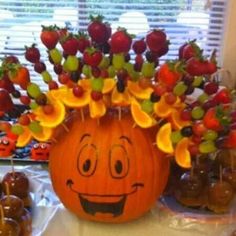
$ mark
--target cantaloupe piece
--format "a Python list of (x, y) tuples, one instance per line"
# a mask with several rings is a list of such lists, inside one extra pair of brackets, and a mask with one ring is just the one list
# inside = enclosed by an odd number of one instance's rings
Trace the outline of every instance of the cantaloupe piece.
[(151, 94), (153, 91), (154, 90), (150, 87), (144, 89), (137, 83), (139, 82), (128, 81), (127, 87), (128, 87), (129, 92), (137, 98), (140, 99), (149, 99)]
[(154, 126), (157, 122), (153, 117), (141, 109), (141, 105), (134, 99), (132, 99), (131, 102), (131, 113), (134, 120), (140, 127), (144, 128), (148, 128)]
[(191, 168), (191, 156), (189, 151), (188, 148), (190, 142), (188, 138), (184, 137), (186, 138), (182, 138), (177, 144), (175, 150), (175, 160), (178, 165), (184, 168)]
[(160, 128), (157, 133), (156, 138), (156, 143), (158, 148), (165, 153), (170, 154), (172, 154), (174, 151), (173, 145), (171, 140), (171, 136), (172, 128), (170, 123), (167, 123), (160, 127)]
[(32, 135), (28, 127), (24, 126), (22, 126), (24, 130), (24, 132), (18, 136), (17, 140), (16, 141), (16, 146), (19, 147), (23, 147), (27, 145), (31, 140), (32, 139)]

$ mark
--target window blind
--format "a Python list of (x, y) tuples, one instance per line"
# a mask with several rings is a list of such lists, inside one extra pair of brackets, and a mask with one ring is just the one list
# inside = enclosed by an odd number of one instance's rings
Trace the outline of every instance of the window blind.
[[(59, 0), (55, 1), (49, 0), (45, 1), (39, 0), (10, 0), (6, 1), (0, 0), (0, 59), (7, 55), (17, 55), (22, 63), (27, 63), (24, 57), (24, 46), (33, 44), (34, 43), (38, 45), (42, 54), (46, 56), (46, 50), (40, 42), (39, 35), (41, 31), (41, 25), (49, 25), (56, 24), (59, 26), (66, 26), (72, 31), (85, 31), (89, 22), (89, 15), (93, 15), (102, 14), (111, 25), (114, 32), (118, 26), (125, 27), (129, 33), (135, 34), (138, 37), (143, 37), (148, 30), (155, 28), (160, 28), (165, 30), (171, 43), (169, 53), (161, 59), (173, 59), (177, 58), (179, 46), (189, 40), (196, 39), (200, 47), (204, 49), (204, 54), (209, 55), (213, 49), (217, 49), (217, 55), (220, 59), (221, 54), (222, 38), (224, 26), (225, 14), (227, 7), (227, 0), (152, 0)], [(43, 85), (41, 78), (32, 71), (32, 79)]]

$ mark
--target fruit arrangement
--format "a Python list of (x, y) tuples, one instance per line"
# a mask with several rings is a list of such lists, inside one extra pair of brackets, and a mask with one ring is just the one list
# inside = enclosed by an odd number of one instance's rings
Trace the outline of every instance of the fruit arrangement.
[[(39, 85), (33, 82), (30, 77), (31, 72), (14, 56), (7, 56), (2, 62), (0, 69), (0, 110), (3, 115), (11, 112), (14, 108), (13, 98), (29, 108), (21, 114), (12, 125), (5, 121), (0, 122), (0, 129), (16, 142), (16, 146), (23, 147), (33, 140), (44, 142), (50, 141), (54, 147), (58, 142), (59, 130), (63, 130), (66, 134), (72, 132), (67, 121), (72, 114), (77, 114), (78, 123), (84, 122), (88, 119), (95, 119), (98, 126), (103, 118), (111, 111), (117, 115), (117, 120), (121, 121), (128, 110), (131, 114), (133, 121), (133, 129), (138, 127), (144, 130), (150, 129), (156, 132), (152, 142), (164, 155), (184, 169), (191, 169), (197, 157), (214, 154), (221, 150), (235, 149), (236, 145), (236, 113), (234, 105), (235, 93), (233, 89), (221, 87), (216, 75), (218, 70), (215, 51), (208, 59), (195, 40), (183, 43), (175, 60), (162, 62), (159, 58), (168, 53), (170, 43), (164, 30), (154, 29), (148, 32), (144, 38), (134, 38), (123, 28), (119, 28), (112, 34), (110, 24), (103, 21), (102, 16), (93, 17), (87, 28), (87, 34), (83, 32), (71, 33), (65, 28), (59, 28), (55, 26), (43, 27), (40, 38), (48, 53), (48, 62), (42, 61), (39, 49), (34, 45), (26, 48), (25, 57), (31, 64), (34, 70), (48, 86), (48, 91), (42, 91)], [(186, 173), (181, 181), (192, 181), (197, 190), (201, 188), (200, 183), (192, 174)], [(90, 168), (90, 161), (84, 163), (84, 171)], [(48, 70), (48, 63), (53, 66), (53, 73)], [(214, 207), (209, 207), (214, 211)]]
[(32, 204), (31, 199), (29, 195), (29, 181), (27, 176), (22, 172), (15, 172), (14, 170), (11, 172), (9, 172), (4, 175), (1, 182), (1, 189), (0, 208), (0, 212), (1, 212), (0, 216), (1, 221), (0, 226), (0, 233), (3, 235), (26, 236), (31, 235), (32, 229), (32, 214), (31, 216)]

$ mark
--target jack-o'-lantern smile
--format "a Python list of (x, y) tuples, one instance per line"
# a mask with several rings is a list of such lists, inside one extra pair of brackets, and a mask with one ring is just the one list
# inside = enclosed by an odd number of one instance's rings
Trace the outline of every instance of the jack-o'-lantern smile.
[(89, 214), (94, 215), (97, 213), (108, 213), (112, 214), (113, 217), (116, 217), (122, 214), (128, 195), (135, 194), (133, 193), (137, 192), (139, 187), (144, 187), (144, 184), (139, 182), (133, 184), (132, 186), (132, 190), (129, 192), (121, 194), (99, 194), (83, 193), (78, 191), (73, 188), (73, 181), (69, 178), (66, 183), (70, 190), (78, 194), (79, 199), (82, 207), (85, 212)]

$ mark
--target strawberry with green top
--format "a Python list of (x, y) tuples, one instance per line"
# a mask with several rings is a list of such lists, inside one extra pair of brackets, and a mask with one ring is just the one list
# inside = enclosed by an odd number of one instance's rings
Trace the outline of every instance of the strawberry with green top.
[(59, 40), (58, 27), (54, 26), (50, 26), (48, 27), (42, 26), (42, 30), (40, 36), (40, 38), (42, 42), (49, 50), (55, 48), (55, 47), (57, 44)]
[(28, 47), (26, 45), (25, 50), (26, 48), (25, 53), (25, 59), (30, 62), (32, 63), (36, 63), (39, 62), (40, 58), (40, 53), (39, 49), (35, 47), (35, 44), (32, 44), (32, 46)]
[(92, 47), (89, 47), (91, 48), (87, 48), (84, 52), (83, 55), (84, 63), (93, 67), (93, 66), (96, 67), (99, 65), (103, 58), (103, 56), (102, 52)]
[(61, 40), (60, 42), (65, 54), (68, 55), (76, 55), (78, 50), (78, 39), (76, 38), (71, 34), (68, 35)]
[(110, 41), (110, 47), (111, 52), (115, 54), (122, 53), (126, 53), (130, 50), (132, 42), (132, 38), (130, 34), (127, 33), (126, 29), (122, 28), (118, 28), (118, 30), (114, 33), (112, 35)]
[(179, 57), (181, 58), (179, 59), (187, 60), (193, 57), (200, 57), (202, 54), (202, 52), (198, 45), (196, 44), (196, 40), (191, 40), (193, 41), (188, 42), (185, 44), (184, 45), (182, 49), (182, 53), (180, 53)]
[(76, 35), (77, 40), (78, 44), (78, 49), (80, 53), (84, 53), (85, 49), (90, 47), (91, 45), (91, 43), (86, 34), (82, 32), (78, 32), (78, 35)]

